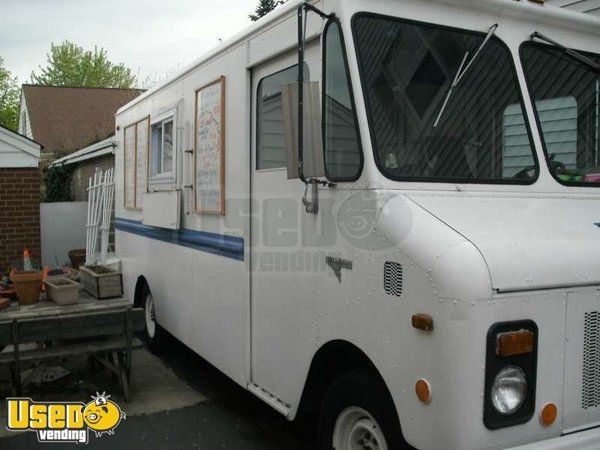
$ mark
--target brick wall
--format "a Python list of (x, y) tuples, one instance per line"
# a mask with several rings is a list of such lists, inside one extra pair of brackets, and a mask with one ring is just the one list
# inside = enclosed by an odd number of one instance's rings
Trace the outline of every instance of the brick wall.
[(22, 257), (24, 248), (28, 248), (32, 256), (36, 261), (41, 262), (40, 228), (40, 177), (38, 168), (0, 168), (0, 271), (6, 271), (10, 262)]
[(89, 178), (93, 176), (96, 170), (105, 170), (109, 168), (114, 168), (114, 155), (106, 155), (101, 157), (86, 161), (74, 164), (75, 168), (73, 172), (71, 184), (71, 192), (74, 201), (87, 201), (87, 191)]

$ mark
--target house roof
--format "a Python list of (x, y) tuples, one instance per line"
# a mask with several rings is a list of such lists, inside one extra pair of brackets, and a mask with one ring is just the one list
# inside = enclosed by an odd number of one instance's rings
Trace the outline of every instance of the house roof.
[(106, 139), (74, 152), (56, 160), (49, 165), (49, 167), (72, 164), (97, 158), (109, 154), (114, 154), (114, 148), (117, 146), (113, 135)]
[(48, 152), (69, 152), (86, 147), (92, 143), (105, 139), (114, 133), (114, 117), (117, 110), (122, 106), (138, 96), (145, 91), (137, 89), (125, 89), (62, 87), (25, 84), (22, 91), (24, 96), (34, 139), (42, 144)]
[(29, 145), (30, 144), (35, 148), (39, 148), (41, 151), (44, 147), (42, 144), (24, 135), (10, 129), (0, 124), (0, 131), (1, 131), (7, 134), (11, 134), (18, 139), (25, 141), (29, 141)]
[(22, 135), (0, 125), (0, 168), (38, 167), (38, 163), (42, 146), (38, 143)]

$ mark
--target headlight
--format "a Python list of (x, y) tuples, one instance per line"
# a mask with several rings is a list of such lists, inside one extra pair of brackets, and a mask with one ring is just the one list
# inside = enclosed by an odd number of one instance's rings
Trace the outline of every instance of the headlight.
[(486, 358), (483, 415), (483, 422), (487, 429), (494, 430), (525, 423), (533, 417), (535, 410), (537, 371), (538, 328), (534, 321), (528, 320), (501, 322), (493, 324), (488, 331), (486, 339)]
[(499, 413), (504, 415), (513, 414), (523, 403), (527, 395), (527, 378), (523, 370), (515, 366), (507, 366), (498, 373), (493, 382), (491, 389), (491, 400), (494, 407)]

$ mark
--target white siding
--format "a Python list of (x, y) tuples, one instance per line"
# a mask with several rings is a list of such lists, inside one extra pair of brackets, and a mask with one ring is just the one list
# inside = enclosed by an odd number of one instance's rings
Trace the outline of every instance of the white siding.
[(600, 17), (600, 0), (551, 0), (547, 3), (554, 6), (563, 7), (575, 11), (587, 13)]
[(19, 133), (29, 138), (34, 140), (31, 127), (30, 119), (27, 108), (26, 100), (24, 95), (22, 93), (21, 97), (20, 112), (18, 129)]
[(504, 114), (503, 129), (503, 156), (502, 160), (503, 168), (503, 177), (507, 178), (515, 175), (529, 164), (531, 160), (531, 146), (526, 125), (521, 106), (520, 104), (516, 104), (508, 106)]
[[(550, 155), (555, 155), (554, 159), (563, 163), (569, 169), (575, 170), (577, 166), (577, 103), (575, 97), (566, 97), (562, 98), (549, 99), (536, 102), (537, 108), (547, 150)], [(530, 162), (530, 147), (528, 135), (520, 105), (511, 105), (505, 110), (504, 122), (503, 177), (509, 177), (514, 175)]]
[(27, 139), (20, 135), (4, 128), (0, 127), (0, 168), (13, 168), (38, 167), (38, 163), (40, 155), (40, 145)]

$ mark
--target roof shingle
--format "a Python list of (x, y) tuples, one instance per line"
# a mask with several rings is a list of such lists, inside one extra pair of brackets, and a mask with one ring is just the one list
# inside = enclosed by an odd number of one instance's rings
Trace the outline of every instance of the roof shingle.
[(106, 138), (114, 133), (114, 116), (118, 109), (141, 94), (144, 90), (134, 89), (121, 89), (66, 87), (47, 86), (26, 84), (22, 86), (30, 121), (33, 138), (44, 146), (45, 152), (71, 152)]

